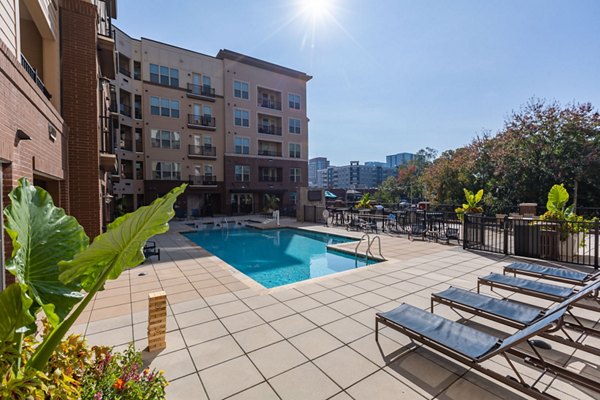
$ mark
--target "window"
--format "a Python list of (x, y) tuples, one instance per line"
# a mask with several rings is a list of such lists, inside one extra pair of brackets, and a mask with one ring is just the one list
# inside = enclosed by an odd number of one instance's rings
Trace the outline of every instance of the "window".
[(301, 181), (300, 172), (300, 168), (290, 168), (290, 182), (299, 182)]
[(210, 121), (211, 119), (212, 121), (212, 110), (211, 106), (204, 105), (203, 108), (203, 113), (205, 118)]
[(152, 162), (152, 173), (153, 179), (158, 180), (181, 180), (181, 164), (173, 162)]
[(135, 128), (135, 151), (138, 152), (143, 152), (143, 132), (142, 128)]
[(239, 98), (245, 99), (249, 99), (249, 84), (245, 82), (237, 81), (238, 80), (234, 81), (234, 97)]
[(136, 161), (135, 164), (135, 179), (138, 180), (143, 180), (143, 162), (139, 161)]
[(296, 205), (297, 203), (297, 192), (292, 191), (290, 192), (289, 193), (289, 201), (291, 205)]
[(133, 64), (133, 76), (134, 80), (141, 80), (141, 62), (137, 61), (134, 61)]
[(151, 140), (153, 148), (176, 149), (180, 149), (180, 133), (178, 132), (163, 130), (151, 129)]
[(238, 126), (249, 127), (249, 112), (244, 110), (236, 109), (234, 111), (234, 125)]
[(235, 168), (235, 181), (240, 182), (249, 182), (250, 180), (250, 168), (251, 167), (247, 166), (236, 165)]
[(298, 134), (302, 133), (301, 132), (301, 121), (298, 119), (290, 118), (289, 121), (289, 133)]
[(212, 177), (213, 173), (213, 166), (211, 165), (206, 164), (205, 166), (204, 164), (204, 175), (207, 177)]
[(134, 118), (137, 119), (142, 119), (142, 96), (140, 95), (134, 95)]
[(164, 66), (160, 66), (156, 64), (149, 64), (150, 74), (150, 82), (157, 83), (163, 85), (170, 86), (179, 87), (179, 73), (178, 69), (171, 68)]
[(238, 154), (249, 154), (250, 146), (250, 139), (241, 137), (234, 138), (235, 153)]
[(180, 104), (178, 100), (170, 100), (166, 98), (160, 98), (152, 96), (150, 97), (151, 113), (153, 115), (158, 115), (162, 116), (175, 118), (179, 118), (180, 114)]
[(301, 144), (291, 143), (289, 145), (289, 157), (292, 158), (301, 158)]
[(288, 102), (289, 108), (296, 109), (300, 110), (300, 95), (293, 94), (289, 93), (291, 94), (288, 94)]

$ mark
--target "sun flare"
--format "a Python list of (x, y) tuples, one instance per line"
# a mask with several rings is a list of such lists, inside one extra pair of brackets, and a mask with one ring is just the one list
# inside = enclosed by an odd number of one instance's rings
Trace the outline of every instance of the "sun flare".
[(325, 16), (329, 13), (331, 4), (331, 0), (304, 0), (302, 1), (304, 12), (311, 17), (315, 19), (321, 18)]

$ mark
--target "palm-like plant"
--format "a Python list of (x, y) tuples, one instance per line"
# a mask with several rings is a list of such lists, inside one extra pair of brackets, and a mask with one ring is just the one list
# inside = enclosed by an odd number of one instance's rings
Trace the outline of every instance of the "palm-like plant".
[(365, 193), (356, 205), (355, 208), (358, 209), (369, 209), (373, 208), (373, 205), (371, 204), (370, 193)]

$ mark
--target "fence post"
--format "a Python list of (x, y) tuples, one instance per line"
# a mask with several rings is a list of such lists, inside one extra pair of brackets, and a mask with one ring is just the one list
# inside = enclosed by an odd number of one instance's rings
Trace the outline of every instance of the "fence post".
[(594, 268), (597, 269), (599, 268), (599, 236), (600, 222), (596, 220), (594, 230), (595, 240), (594, 261)]
[(509, 249), (508, 242), (508, 215), (505, 215), (503, 219), (503, 250), (505, 255), (508, 255), (508, 247)]
[(468, 241), (467, 231), (468, 231), (467, 227), (468, 223), (468, 215), (467, 213), (463, 213), (463, 249), (465, 249), (465, 251), (468, 247), (467, 243)]

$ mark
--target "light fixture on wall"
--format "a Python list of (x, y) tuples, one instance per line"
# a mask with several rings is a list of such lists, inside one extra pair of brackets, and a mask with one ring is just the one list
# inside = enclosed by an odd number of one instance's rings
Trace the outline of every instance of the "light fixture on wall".
[(102, 197), (104, 201), (106, 204), (110, 204), (114, 197), (110, 194), (109, 193), (105, 193)]

